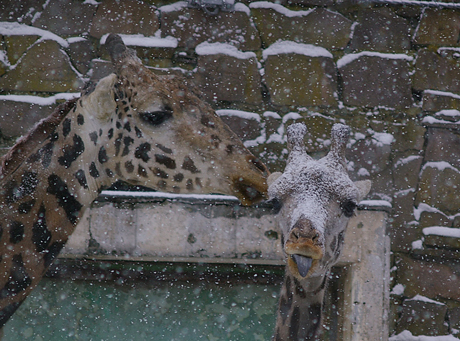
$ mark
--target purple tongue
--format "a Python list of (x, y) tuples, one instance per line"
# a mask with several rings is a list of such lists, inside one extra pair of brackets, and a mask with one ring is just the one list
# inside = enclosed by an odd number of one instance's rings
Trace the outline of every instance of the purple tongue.
[(307, 275), (311, 267), (312, 263), (312, 258), (307, 257), (295, 254), (294, 254), (292, 255), (291, 255), (293, 259), (297, 265), (298, 271), (301, 276), (304, 277)]

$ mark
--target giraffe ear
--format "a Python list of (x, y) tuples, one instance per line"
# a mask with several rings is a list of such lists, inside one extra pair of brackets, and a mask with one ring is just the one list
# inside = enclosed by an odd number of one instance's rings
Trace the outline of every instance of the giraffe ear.
[(360, 181), (354, 182), (354, 185), (357, 187), (358, 191), (358, 197), (357, 201), (359, 202), (364, 199), (364, 198), (369, 192), (371, 188), (371, 184), (372, 184), (370, 180), (364, 180)]

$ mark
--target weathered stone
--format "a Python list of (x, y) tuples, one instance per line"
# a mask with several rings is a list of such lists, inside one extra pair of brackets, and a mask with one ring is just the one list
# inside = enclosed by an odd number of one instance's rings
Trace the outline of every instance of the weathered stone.
[(453, 166), (460, 169), (460, 130), (456, 131), (446, 129), (428, 128), (427, 131), (427, 144), (425, 150), (425, 161), (430, 162), (444, 161), (447, 162)]
[(460, 265), (453, 263), (442, 264), (435, 262), (428, 262), (419, 260), (415, 260), (399, 253), (397, 262), (398, 266), (397, 273), (398, 282), (405, 286), (405, 295), (411, 297), (419, 294), (433, 299), (438, 298), (450, 299), (460, 301), (460, 287), (458, 283), (460, 276)]
[(69, 58), (61, 48), (57, 42), (52, 40), (45, 40), (31, 47), (24, 56), (15, 68), (11, 70), (0, 79), (0, 88), (5, 90), (49, 92), (56, 92), (77, 91), (83, 85), (82, 81), (71, 67)]
[(143, 64), (147, 66), (158, 67), (173, 67), (172, 60), (175, 50), (175, 49), (171, 47), (143, 47), (137, 46), (139, 47), (134, 47), (136, 51), (137, 56), (142, 60)]
[(401, 311), (401, 316), (397, 324), (397, 333), (407, 330), (411, 332), (414, 335), (444, 335), (448, 334), (448, 327), (444, 324), (447, 311), (447, 307), (445, 304), (432, 300), (427, 299), (421, 296), (416, 296), (411, 299), (406, 299), (403, 303)]
[(311, 56), (295, 53), (283, 53), (279, 54), (268, 55), (265, 61), (265, 79), (271, 98), (272, 103), (276, 105), (320, 106), (331, 107), (337, 106), (337, 89), (336, 70), (332, 58)]
[(394, 165), (393, 174), (395, 189), (398, 191), (417, 188), (419, 173), (423, 159), (423, 157), (416, 155), (413, 155), (406, 157), (395, 160)]
[(172, 36), (178, 39), (178, 43), (180, 48), (192, 49), (202, 42), (218, 42), (229, 43), (241, 50), (245, 51), (258, 50), (261, 46), (259, 34), (251, 22), (248, 9), (244, 4), (237, 4), (234, 12), (220, 12), (214, 16), (207, 15), (203, 10), (192, 8), (187, 8), (185, 2), (161, 7), (159, 10), (161, 14), (161, 31), (162, 37)]
[(450, 46), (459, 46), (458, 38), (460, 34), (460, 11), (451, 9), (430, 8), (426, 8), (422, 16), (417, 30), (414, 37), (414, 43), (416, 44)]
[(436, 211), (432, 212), (428, 211), (423, 211), (420, 215), (419, 222), (420, 228), (430, 227), (435, 226), (450, 226), (452, 225), (452, 221), (444, 214), (440, 211)]
[(422, 107), (423, 111), (435, 112), (446, 109), (460, 109), (460, 96), (455, 95), (451, 93), (444, 93), (439, 91), (435, 91), (425, 90), (422, 97)]
[(253, 18), (256, 25), (259, 30), (263, 45), (267, 47), (279, 40), (286, 40), (309, 44), (317, 45), (328, 49), (332, 49), (336, 50), (345, 48), (349, 42), (352, 22), (339, 13), (330, 11), (320, 7), (313, 10), (301, 11), (292, 11), (280, 5), (263, 2), (253, 2), (250, 6)]
[(8, 52), (8, 60), (11, 65), (14, 65), (19, 59), (27, 50), (40, 36), (34, 35), (15, 35), (13, 36), (4, 36), (5, 45)]
[(114, 68), (111, 62), (100, 60), (93, 60), (91, 63), (92, 67), (90, 72), (91, 74), (91, 78), (90, 76), (91, 81), (97, 81), (115, 72)]
[(235, 132), (238, 137), (244, 141), (253, 140), (260, 136), (261, 134), (260, 116), (258, 114), (240, 111), (236, 110), (231, 110), (224, 109), (216, 111), (218, 114), (225, 123)]
[(448, 316), (450, 327), (450, 328), (454, 329), (460, 329), (460, 307), (454, 307), (448, 310)]
[(0, 1), (0, 21), (19, 22), (27, 25), (31, 24), (33, 18), (41, 11), (46, 0), (23, 0), (19, 1)]
[(142, 34), (145, 36), (153, 36), (159, 28), (159, 20), (155, 12), (155, 8), (149, 5), (136, 0), (126, 0), (122, 1), (112, 0), (104, 0), (99, 6), (91, 24), (90, 35), (98, 39), (103, 35), (108, 33), (131, 34)]
[(392, 145), (392, 149), (399, 152), (412, 151), (421, 151), (424, 149), (425, 137), (426, 128), (421, 125), (417, 120), (412, 119), (408, 119), (401, 123), (396, 123), (389, 126), (389, 133), (391, 133), (395, 139)]
[(460, 215), (456, 215), (453, 220), (453, 227), (456, 228), (460, 228)]
[(457, 214), (460, 210), (460, 193), (459, 189), (460, 181), (460, 171), (447, 163), (448, 162), (431, 162), (424, 165), (420, 176), (419, 187), (416, 199), (416, 203), (417, 207), (421, 203), (425, 203), (440, 210), (446, 214)]
[(224, 54), (218, 54), (202, 55), (198, 56), (197, 70), (194, 76), (194, 81), (203, 93), (207, 101), (218, 101), (241, 102), (252, 104), (260, 104), (262, 101), (262, 95), (260, 85), (261, 78), (257, 65), (257, 61), (253, 53), (247, 52), (250, 58), (238, 58)]
[(400, 109), (410, 107), (412, 103), (412, 97), (409, 70), (409, 58), (402, 55), (396, 56), (389, 54), (387, 58), (378, 53), (368, 52), (362, 52), (354, 55), (348, 55), (339, 60), (337, 64), (342, 78), (343, 89), (342, 94), (344, 104), (351, 106), (359, 106), (372, 107), (383, 106), (389, 108)]
[(443, 53), (442, 55), (430, 49), (423, 49), (419, 50), (415, 65), (415, 72), (412, 81), (412, 85), (415, 90), (421, 91), (429, 89), (438, 90), (456, 93), (460, 93), (460, 66), (454, 55)]
[(414, 216), (413, 214), (415, 190), (408, 190), (395, 193), (393, 200), (393, 213), (391, 222), (389, 225), (389, 232), (391, 243), (391, 250), (394, 252), (408, 252), (412, 251), (412, 243), (417, 240), (421, 239), (422, 235), (421, 231), (418, 226), (414, 221)]
[[(457, 249), (458, 251), (460, 248), (460, 238), (453, 236), (437, 234), (436, 232), (433, 232), (428, 228), (423, 230), (424, 236), (425, 234), (424, 241), (425, 246), (437, 248)], [(457, 229), (446, 227), (444, 232), (451, 231), (455, 233), (459, 231)]]
[(0, 132), (2, 137), (7, 138), (16, 138), (25, 134), (41, 119), (46, 117), (51, 113), (54, 106), (44, 106), (36, 104), (6, 100), (0, 100)]
[(334, 4), (334, 0), (284, 0), (279, 2), (284, 5), (286, 4), (288, 5), (307, 6), (330, 6)]
[(392, 9), (386, 8), (379, 8), (375, 9), (367, 9), (359, 13), (358, 23), (354, 29), (352, 39), (350, 43), (350, 49), (354, 51), (362, 51), (403, 52), (410, 50), (411, 42), (412, 30), (407, 20), (395, 14)]
[(71, 59), (73, 64), (80, 73), (85, 74), (87, 73), (91, 65), (91, 60), (95, 58), (96, 56), (93, 45), (90, 41), (83, 38), (78, 38), (70, 40), (69, 45), (69, 55)]
[(92, 20), (97, 7), (93, 4), (89, 2), (73, 1), (51, 0), (47, 2), (47, 3), (45, 8), (34, 22), (33, 26), (50, 31), (59, 35), (80, 35), (88, 32)]

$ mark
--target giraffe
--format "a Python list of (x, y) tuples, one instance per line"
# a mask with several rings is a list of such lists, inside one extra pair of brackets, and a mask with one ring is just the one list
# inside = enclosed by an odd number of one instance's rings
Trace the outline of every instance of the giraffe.
[(274, 341), (317, 340), (320, 330), (323, 299), (330, 269), (338, 260), (343, 244), (344, 234), (349, 218), (353, 216), (356, 206), (369, 191), (371, 184), (369, 180), (352, 182), (347, 173), (345, 155), (346, 144), (349, 136), (349, 128), (341, 124), (335, 124), (332, 129), (331, 150), (325, 157), (317, 161), (307, 155), (304, 144), (305, 124), (295, 123), (288, 127), (287, 132), (288, 148), (290, 152), (284, 173), (272, 173), (269, 178), (269, 197), (278, 208), (278, 220), (281, 231), (281, 241), (287, 261), (284, 280), (281, 290), (274, 336)]
[(268, 169), (246, 149), (234, 133), (222, 122), (213, 109), (186, 86), (185, 80), (173, 77), (156, 75), (142, 64), (133, 51), (127, 48), (120, 37), (112, 34), (106, 39), (106, 46), (116, 72), (83, 89), (81, 97), (62, 104), (47, 118), (43, 120), (26, 136), (17, 142), (3, 159), (0, 171), (0, 327), (2, 327), (27, 296), (37, 285), (74, 230), (84, 211), (102, 190), (120, 179), (132, 184), (175, 193), (219, 193), (236, 195), (245, 206), (261, 200), (266, 196)]

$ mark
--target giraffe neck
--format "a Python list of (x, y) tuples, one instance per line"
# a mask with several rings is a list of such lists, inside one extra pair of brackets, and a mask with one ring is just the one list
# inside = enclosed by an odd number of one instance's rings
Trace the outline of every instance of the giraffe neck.
[(283, 284), (281, 290), (277, 317), (275, 330), (274, 341), (278, 341), (317, 340), (318, 334), (321, 328), (321, 319), (323, 299), (327, 281), (327, 275), (324, 276), (312, 277), (300, 281), (291, 273), (287, 267)]
[[(37, 285), (51, 263), (63, 247), (75, 228), (84, 211), (97, 196), (101, 188), (110, 183), (108, 176), (96, 168), (94, 155), (98, 155), (95, 142), (91, 141), (91, 134), (83, 133), (85, 117), (77, 112), (78, 104), (61, 122), (51, 134), (42, 142), (37, 141), (37, 145), (17, 168), (0, 179), (0, 272), (0, 327), (4, 324), (24, 299)], [(94, 130), (94, 134), (100, 134), (99, 130)], [(104, 157), (100, 154), (99, 159)]]

